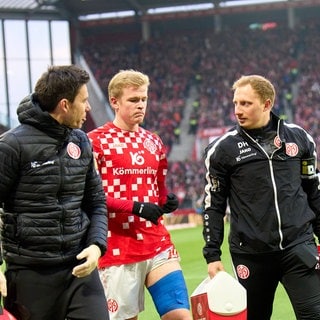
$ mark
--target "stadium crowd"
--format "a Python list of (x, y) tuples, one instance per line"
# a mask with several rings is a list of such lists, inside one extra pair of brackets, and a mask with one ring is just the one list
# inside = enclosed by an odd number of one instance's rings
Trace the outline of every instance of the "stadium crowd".
[[(197, 89), (191, 112), (189, 133), (197, 134), (197, 130), (206, 128), (228, 126), (236, 123), (233, 114), (232, 93), (230, 89), (234, 80), (243, 74), (260, 74), (270, 79), (276, 86), (277, 97), (274, 111), (283, 118), (301, 125), (313, 136), (318, 146), (318, 153), (320, 157), (320, 110), (319, 106), (320, 96), (320, 24), (316, 21), (302, 21), (293, 30), (279, 23), (276, 28), (267, 30), (251, 30), (247, 25), (215, 33), (209, 30), (178, 32), (169, 37), (160, 35), (144, 42), (129, 41), (125, 42), (117, 41), (110, 42), (92, 34), (83, 39), (82, 52), (104, 93), (106, 93), (106, 85), (112, 74), (122, 69), (131, 68), (140, 70), (150, 76), (151, 82), (150, 94), (148, 102), (148, 116), (144, 125), (148, 130), (159, 133), (170, 152), (173, 144), (177, 143), (174, 130), (180, 126), (191, 87)], [(184, 161), (171, 162), (169, 167), (168, 184), (169, 189), (178, 195), (181, 201), (181, 207), (191, 207), (196, 208), (202, 195), (204, 171), (202, 162), (189, 158)]]

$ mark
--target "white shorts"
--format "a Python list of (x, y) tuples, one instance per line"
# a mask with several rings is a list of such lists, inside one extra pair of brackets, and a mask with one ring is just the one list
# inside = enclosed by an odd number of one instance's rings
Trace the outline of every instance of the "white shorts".
[(153, 258), (138, 263), (109, 267), (100, 269), (99, 273), (105, 292), (109, 312), (110, 320), (121, 320), (133, 317), (137, 315), (144, 310), (144, 295), (145, 281), (148, 273), (158, 267), (168, 262), (181, 260), (175, 248), (173, 246)]

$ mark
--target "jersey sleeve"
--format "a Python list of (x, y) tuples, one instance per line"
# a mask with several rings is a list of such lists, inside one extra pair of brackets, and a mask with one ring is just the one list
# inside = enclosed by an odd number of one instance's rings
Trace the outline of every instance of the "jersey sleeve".
[(158, 170), (157, 177), (159, 193), (159, 205), (161, 206), (165, 204), (167, 200), (167, 195), (168, 193), (166, 185), (166, 176), (168, 172), (168, 164), (165, 147), (161, 141), (161, 147), (162, 145), (160, 156), (159, 168)]
[(108, 212), (125, 213), (132, 213), (134, 201), (130, 200), (121, 199), (117, 199), (109, 196), (107, 196), (107, 204)]

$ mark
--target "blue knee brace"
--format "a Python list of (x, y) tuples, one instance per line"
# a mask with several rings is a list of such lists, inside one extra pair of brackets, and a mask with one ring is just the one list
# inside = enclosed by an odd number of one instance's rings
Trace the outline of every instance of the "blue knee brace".
[(190, 307), (187, 289), (181, 269), (170, 273), (165, 276), (148, 288), (151, 295), (156, 308), (160, 316), (160, 317), (170, 311), (177, 309), (190, 309)]

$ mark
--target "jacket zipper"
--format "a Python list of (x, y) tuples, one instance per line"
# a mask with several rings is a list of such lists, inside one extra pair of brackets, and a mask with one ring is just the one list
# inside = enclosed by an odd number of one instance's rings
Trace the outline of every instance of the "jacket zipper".
[[(274, 154), (277, 150), (274, 150), (270, 156), (267, 153), (261, 145), (246, 132), (243, 129), (243, 131), (248, 138), (255, 144), (259, 147), (266, 156), (268, 160), (271, 178), (273, 188), (274, 196), (274, 204), (276, 211), (277, 218), (278, 224), (278, 231), (280, 239), (279, 244), (279, 249), (282, 250), (284, 249), (283, 244), (283, 235), (281, 227), (281, 219), (279, 207), (277, 197), (277, 189), (275, 181), (272, 159)], [(278, 131), (277, 133), (279, 137), (279, 125), (278, 127)]]

